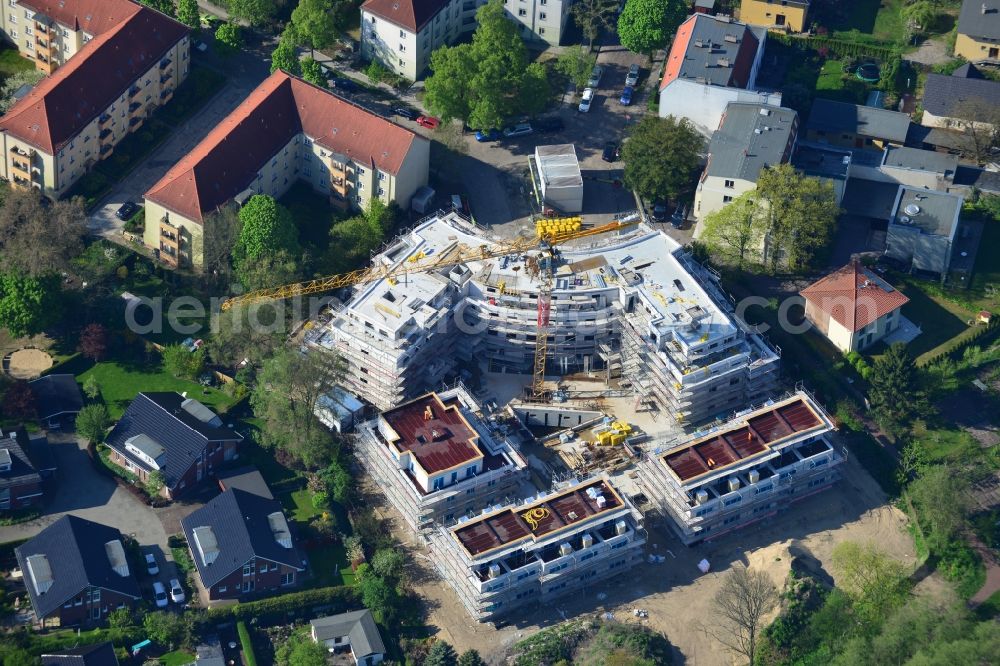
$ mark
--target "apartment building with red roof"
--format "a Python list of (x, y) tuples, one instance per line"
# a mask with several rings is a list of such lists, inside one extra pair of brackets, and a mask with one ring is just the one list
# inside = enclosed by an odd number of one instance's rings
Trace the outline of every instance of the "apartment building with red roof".
[(846, 353), (867, 348), (898, 328), (903, 320), (900, 310), (910, 299), (894, 288), (882, 278), (858, 262), (853, 262), (824, 277), (805, 288), (799, 293), (805, 300), (805, 314), (807, 319), (842, 352)]
[(188, 73), (190, 53), (189, 28), (164, 14), (127, 0), (22, 0), (3, 5), (4, 30), (24, 55), (31, 57), (47, 76), (0, 118), (0, 139), (3, 151), (2, 174), (14, 187), (34, 187), (55, 198), (61, 196), (97, 162), (110, 156), (118, 142), (141, 127), (144, 120), (158, 107), (168, 102)]
[(257, 193), (280, 198), (296, 181), (303, 181), (341, 207), (364, 207), (373, 196), (406, 209), (414, 192), (428, 181), (430, 141), (338, 96), (279, 70), (265, 80), (145, 194), (145, 244), (159, 253), (160, 259), (171, 265), (203, 266), (199, 239), (213, 230), (204, 228), (205, 220), (215, 211), (233, 201), (241, 202)]
[(757, 91), (756, 80), (763, 55), (767, 29), (745, 25), (726, 16), (693, 14), (679, 27), (668, 55), (660, 85), (659, 115), (688, 119), (704, 136), (710, 136), (719, 126), (727, 105), (731, 102), (739, 102), (781, 106), (780, 91)]

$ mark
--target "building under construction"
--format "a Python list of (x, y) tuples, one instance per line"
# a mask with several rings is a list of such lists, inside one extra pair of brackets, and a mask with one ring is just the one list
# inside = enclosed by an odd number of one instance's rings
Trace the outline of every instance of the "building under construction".
[(643, 547), (647, 539), (640, 513), (613, 487), (608, 479), (601, 477), (573, 483), (548, 493), (543, 492), (516, 505), (505, 506), (450, 526), (440, 526), (430, 537), (431, 559), (446, 582), (454, 589), (472, 617), (479, 621), (491, 620), (526, 605), (550, 603), (559, 597), (591, 588), (603, 579), (623, 573), (643, 560)]
[[(714, 275), (694, 261), (676, 241), (640, 223), (600, 237), (442, 268), (438, 271), (412, 272), (358, 285), (355, 292), (327, 326), (311, 332), (307, 343), (336, 350), (348, 362), (344, 386), (384, 410), (438, 387), (463, 362), (484, 361), (491, 371), (529, 374), (533, 371), (540, 318), (546, 319), (545, 372), (548, 377), (585, 373), (633, 391), (649, 409), (669, 412), (677, 421), (694, 424), (762, 399), (776, 387), (779, 353), (735, 316)], [(375, 267), (415, 265), (429, 257), (471, 252), (473, 248), (496, 248), (510, 242), (494, 238), (453, 211), (426, 218), (372, 259)]]
[(639, 465), (637, 477), (641, 488), (685, 544), (689, 545), (724, 534), (771, 516), (795, 502), (830, 487), (840, 477), (837, 467), (844, 459), (831, 443), (832, 420), (810, 395), (800, 390), (790, 396), (738, 414), (721, 425), (695, 434), (681, 441), (662, 445), (649, 452)]
[(500, 419), (482, 414), (478, 403), (462, 384), (437, 393), (430, 393), (383, 413), (377, 418), (360, 425), (357, 430), (355, 454), (394, 507), (415, 531), (431, 527), (436, 523), (450, 523), (459, 517), (472, 515), (487, 507), (507, 502), (521, 494), (520, 486), (528, 477), (527, 464), (507, 436), (507, 426)]

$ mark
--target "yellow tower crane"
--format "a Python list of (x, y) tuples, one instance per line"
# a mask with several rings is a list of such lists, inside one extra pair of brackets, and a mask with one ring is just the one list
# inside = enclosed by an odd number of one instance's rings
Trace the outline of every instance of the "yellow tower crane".
[[(422, 273), (472, 262), (522, 254), (531, 250), (541, 250), (551, 255), (555, 247), (570, 241), (620, 230), (636, 225), (639, 221), (617, 221), (589, 229), (546, 230), (533, 237), (512, 239), (491, 246), (482, 245), (477, 248), (459, 247), (453, 252), (426, 255), (419, 253), (402, 262), (386, 266), (374, 266), (336, 275), (254, 291), (228, 299), (222, 303), (221, 308), (227, 310), (235, 306), (248, 305), (275, 300), (312, 295), (350, 286), (386, 279), (396, 281), (408, 275)], [(546, 359), (552, 281), (551, 266), (540, 275), (542, 286), (539, 293), (535, 357), (531, 393), (534, 398), (544, 397), (544, 375)]]

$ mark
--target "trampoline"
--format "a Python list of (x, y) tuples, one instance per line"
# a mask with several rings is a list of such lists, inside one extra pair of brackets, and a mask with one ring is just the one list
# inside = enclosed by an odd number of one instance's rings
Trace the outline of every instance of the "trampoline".
[(856, 71), (857, 78), (863, 81), (870, 83), (878, 82), (880, 78), (880, 69), (878, 64), (869, 62), (861, 64)]

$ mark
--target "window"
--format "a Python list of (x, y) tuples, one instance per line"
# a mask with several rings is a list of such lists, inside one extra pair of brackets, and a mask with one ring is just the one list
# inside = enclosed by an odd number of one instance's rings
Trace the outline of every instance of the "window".
[(244, 565), (243, 570), (243, 576), (247, 576), (252, 575), (254, 571), (254, 567), (252, 563)]
[(404, 44), (400, 43), (398, 49), (400, 52), (404, 52), (406, 51), (405, 46)]
[(728, 179), (724, 181), (724, 186), (731, 189), (734, 188), (735, 184), (734, 180), (728, 180)]
[(359, 191), (364, 189), (364, 183), (362, 182), (358, 182), (357, 184), (357, 188)]
[(518, 15), (522, 17), (527, 15), (525, 14), (527, 14), (526, 10), (522, 8), (518, 10)]
[(543, 21), (546, 20), (547, 16), (548, 15), (544, 12), (540, 12), (539, 17), (539, 19)]
[(733, 201), (733, 197), (731, 196), (725, 195), (727, 196), (723, 196), (723, 203), (728, 203)]
[(438, 490), (444, 487), (444, 477), (439, 477), (433, 480), (433, 489)]
[(540, 27), (538, 31), (540, 35), (541, 34), (545, 34), (545, 29), (544, 27)]
[(400, 30), (400, 38), (405, 38), (406, 36), (406, 34), (404, 30)]
[(282, 575), (281, 578), (281, 585), (289, 585), (294, 583), (294, 572), (289, 572)]
[(385, 191), (384, 188), (380, 187), (378, 189), (378, 195), (381, 196), (385, 195)]
[(219, 586), (218, 591), (220, 592), (218, 593), (223, 593), (227, 592), (227, 586)]

